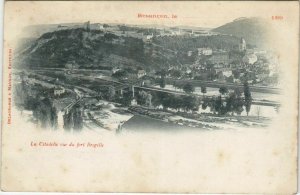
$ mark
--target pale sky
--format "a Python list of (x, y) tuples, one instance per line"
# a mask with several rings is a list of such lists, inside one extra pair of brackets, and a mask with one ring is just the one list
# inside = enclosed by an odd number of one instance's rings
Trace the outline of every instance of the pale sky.
[[(13, 43), (22, 32), (24, 27), (29, 25), (48, 24), (71, 23), (77, 23), (89, 21), (92, 23), (118, 23), (125, 24), (148, 25), (150, 24), (158, 26), (164, 25), (167, 26), (192, 26), (210, 28), (218, 27), (241, 17), (261, 17), (269, 20), (280, 26), (280, 29), (286, 29), (286, 26), (295, 26), (298, 22), (298, 2), (288, 2), (278, 1), (274, 2), (266, 1), (262, 2), (256, 1), (249, 1), (245, 2), (239, 1), (201, 1), (190, 1), (186, 2), (182, 1), (122, 1), (63, 1), (18, 1), (10, 1), (5, 3), (4, 35), (6, 40)], [(138, 13), (147, 14), (158, 14), (177, 15), (177, 19), (138, 18)], [(272, 21), (272, 16), (283, 16), (284, 19), (280, 21)]]
[[(129, 2), (121, 2), (117, 1), (107, 2), (103, 1), (75, 2), (68, 1), (66, 2), (6, 2), (6, 16), (9, 15), (9, 21), (14, 23), (15, 19), (19, 26), (38, 24), (52, 24), (90, 21), (93, 23), (116, 23), (139, 24), (152, 24), (172, 26), (180, 25), (215, 28), (240, 17), (261, 17), (269, 19), (274, 15), (283, 15), (285, 19), (289, 19), (289, 9), (297, 9), (297, 2), (232, 2), (228, 1), (224, 2), (218, 2), (208, 1), (204, 2), (162, 1), (156, 2), (152, 1), (144, 2), (137, 1)], [(165, 14), (169, 15), (174, 14), (179, 17), (176, 19), (154, 19), (144, 18), (142, 19), (137, 17), (138, 13), (147, 14)]]

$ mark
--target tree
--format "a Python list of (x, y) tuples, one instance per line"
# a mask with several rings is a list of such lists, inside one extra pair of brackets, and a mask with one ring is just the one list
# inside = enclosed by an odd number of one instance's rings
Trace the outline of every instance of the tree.
[(170, 107), (177, 110), (177, 111), (183, 107), (183, 100), (181, 96), (179, 96), (173, 95), (175, 96), (171, 96), (170, 103)]
[(212, 97), (213, 98), (209, 99), (208, 106), (210, 107), (210, 111), (214, 113), (212, 114), (216, 114), (217, 110), (216, 111), (217, 104), (216, 106), (217, 98), (216, 96), (212, 96)]
[(231, 115), (233, 115), (235, 110), (236, 94), (232, 92), (228, 95), (230, 96), (226, 98), (226, 112), (231, 112)]
[(53, 104), (52, 100), (49, 98), (45, 98), (41, 99), (39, 98), (35, 104), (33, 108), (33, 115), (36, 120), (37, 120), (38, 124), (40, 124), (42, 128), (45, 128), (50, 127), (55, 129), (57, 126), (57, 113), (56, 109)]
[(163, 77), (165, 77), (167, 75), (167, 71), (163, 69), (160, 71), (160, 76)]
[(165, 77), (167, 75), (167, 71), (163, 69), (161, 70), (157, 70), (155, 73), (156, 76)]
[(171, 100), (175, 97), (174, 96), (173, 94), (162, 93), (159, 93), (159, 94), (162, 104), (164, 110), (167, 110), (167, 108), (171, 108), (172, 106), (172, 101), (169, 100)]
[(50, 110), (50, 125), (53, 129), (57, 129), (58, 125), (58, 120), (57, 122), (58, 118), (57, 114), (57, 110), (53, 105)]
[(212, 70), (214, 68), (214, 64), (212, 63), (210, 62), (212, 61), (208, 61), (206, 65), (206, 69), (208, 70)]
[(236, 94), (236, 98), (234, 102), (234, 112), (238, 115), (239, 115), (243, 112), (244, 108), (243, 110), (244, 101), (242, 97), (241, 98), (241, 94), (239, 95), (235, 93)]
[(114, 77), (120, 79), (127, 76), (128, 75), (127, 71), (123, 70), (120, 70), (118, 71), (113, 74), (112, 73), (112, 77)]
[(232, 71), (234, 78), (239, 79), (240, 75), (240, 71), (238, 70), (234, 70)]
[(121, 104), (123, 104), (125, 106), (129, 106), (131, 104), (132, 98), (132, 93), (128, 91), (125, 91), (123, 94), (123, 96), (120, 100)]
[(182, 100), (182, 106), (185, 111), (198, 110), (199, 106), (199, 103), (197, 98), (193, 96), (184, 96)]
[(205, 110), (206, 110), (206, 109), (208, 105), (204, 103), (202, 103), (202, 109)]
[(158, 107), (158, 106), (162, 105), (162, 97), (161, 93), (163, 92), (153, 91), (151, 92), (152, 96), (152, 104), (154, 107)]
[(234, 89), (234, 92), (237, 97), (240, 97), (242, 94), (242, 90), (241, 92), (240, 87), (239, 89), (238, 87)]
[(83, 121), (82, 106), (81, 106), (78, 104), (74, 106), (71, 112), (73, 113), (73, 120), (74, 124), (73, 129), (77, 131), (80, 131), (83, 127)]
[(67, 112), (69, 113), (65, 113), (63, 116), (64, 125), (63, 123), (63, 125), (64, 129), (68, 131), (71, 130), (74, 124), (73, 117), (73, 113), (71, 112)]
[(142, 90), (141, 92), (140, 90), (137, 96), (137, 103), (141, 105), (143, 105), (147, 102), (146, 101), (148, 94), (147, 92)]
[(162, 76), (159, 82), (159, 84), (161, 88), (165, 88), (166, 84), (165, 78), (163, 77)]
[(215, 80), (217, 76), (216, 71), (212, 69), (213, 70), (209, 70), (208, 75), (208, 79), (211, 80)]
[(226, 82), (233, 83), (234, 81), (234, 77), (232, 75), (230, 76), (227, 78), (226, 77)]
[(224, 86), (222, 86), (222, 88), (221, 86), (219, 90), (220, 94), (224, 95), (224, 94), (228, 93), (228, 88)]
[(201, 92), (203, 95), (204, 98), (204, 94), (207, 93), (207, 89), (205, 85), (202, 85), (201, 88)]
[(222, 99), (220, 95), (215, 101), (214, 104), (214, 110), (220, 115), (221, 114), (222, 106)]
[(180, 89), (183, 87), (182, 85), (177, 82), (174, 81), (173, 85), (175, 89), (175, 90)]
[(179, 78), (181, 75), (181, 74), (180, 70), (175, 70), (171, 71), (171, 76), (175, 78)]
[(204, 98), (202, 104), (202, 109), (205, 110), (209, 105), (209, 99), (208, 98)]
[(195, 91), (195, 87), (191, 84), (190, 83), (186, 83), (183, 87), (183, 90), (187, 93), (193, 93)]
[(251, 108), (252, 100), (250, 89), (250, 88), (247, 81), (244, 83), (244, 90), (245, 106), (247, 114), (247, 117), (249, 113)]

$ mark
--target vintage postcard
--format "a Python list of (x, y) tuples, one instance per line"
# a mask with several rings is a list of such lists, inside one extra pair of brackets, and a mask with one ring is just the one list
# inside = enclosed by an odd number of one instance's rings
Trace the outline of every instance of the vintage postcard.
[(4, 58), (3, 69), (1, 187), (2, 191), (63, 192), (145, 192), (178, 193), (229, 193), (292, 194), (297, 192), (298, 74), (299, 52), (299, 1), (250, 1), (244, 2), (232, 1), (125, 1), (11, 1), (5, 3), (4, 30)]

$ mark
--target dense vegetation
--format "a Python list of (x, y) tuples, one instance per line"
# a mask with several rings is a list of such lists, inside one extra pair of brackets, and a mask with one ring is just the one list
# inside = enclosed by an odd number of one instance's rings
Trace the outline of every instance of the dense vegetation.
[(104, 33), (99, 30), (94, 30), (88, 31), (82, 28), (74, 29), (61, 30), (44, 34), (31, 45), (30, 48), (22, 53), (16, 65), (34, 67), (57, 67), (62, 68), (67, 66), (79, 68), (100, 67), (104, 64), (109, 56), (113, 54), (119, 56), (124, 57), (124, 60), (129, 59), (137, 65), (138, 64), (145, 63), (144, 44), (142, 40), (130, 37), (122, 37), (122, 38), (110, 33)]

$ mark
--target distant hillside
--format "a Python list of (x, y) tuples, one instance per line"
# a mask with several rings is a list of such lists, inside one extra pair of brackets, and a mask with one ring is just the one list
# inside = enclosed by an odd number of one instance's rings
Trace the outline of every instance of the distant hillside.
[(242, 37), (249, 43), (257, 46), (264, 47), (267, 43), (271, 27), (270, 23), (266, 20), (259, 18), (240, 18), (212, 30), (212, 31), (224, 34), (232, 35), (238, 37)]

